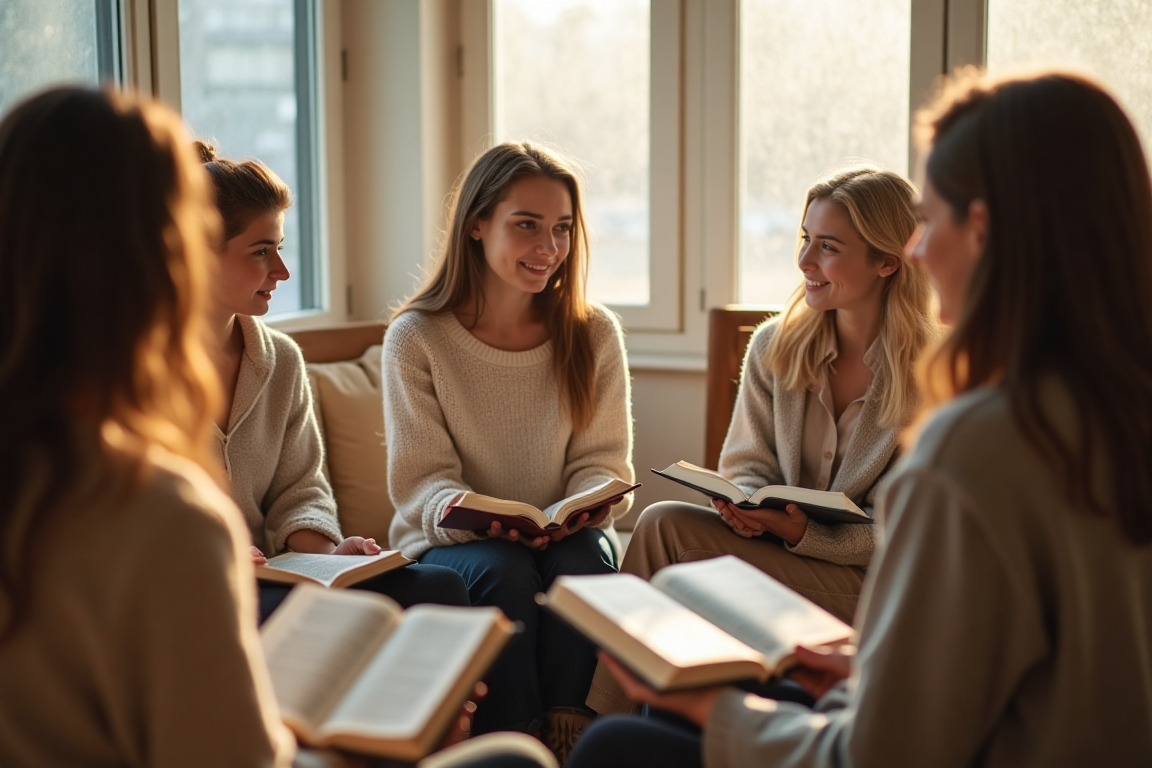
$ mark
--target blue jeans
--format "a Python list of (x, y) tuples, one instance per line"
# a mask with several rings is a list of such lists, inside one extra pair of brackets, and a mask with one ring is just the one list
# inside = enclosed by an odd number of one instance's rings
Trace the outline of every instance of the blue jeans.
[(454, 546), (434, 548), (422, 556), (420, 562), (448, 566), (464, 577), (472, 605), (497, 607), (518, 624), (521, 630), (510, 642), (490, 670), (487, 679), (489, 694), (478, 706), (473, 723), (474, 734), (500, 730), (517, 730), (529, 733), (538, 733), (545, 710), (558, 707), (584, 708), (596, 661), (594, 644), (534, 601), (537, 594), (546, 591), (558, 575), (613, 573), (617, 570), (616, 558), (607, 536), (600, 529), (584, 528), (540, 551), (502, 539), (488, 539)]
[[(459, 575), (452, 569), (429, 565), (412, 564), (372, 577), (352, 586), (351, 588), (374, 592), (390, 597), (405, 609), (417, 603), (431, 603), (462, 606), (469, 606), (467, 589)], [(292, 585), (258, 580), (259, 622), (263, 623), (288, 595)]]

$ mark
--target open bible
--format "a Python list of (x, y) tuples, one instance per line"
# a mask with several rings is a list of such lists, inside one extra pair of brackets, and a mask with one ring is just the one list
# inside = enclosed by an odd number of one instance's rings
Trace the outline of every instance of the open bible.
[(762, 508), (783, 509), (788, 503), (795, 503), (811, 518), (824, 524), (841, 523), (856, 523), (869, 524), (874, 521), (845, 494), (837, 491), (824, 491), (785, 485), (771, 485), (762, 487), (750, 495), (745, 494), (741, 489), (715, 471), (682, 460), (661, 470), (651, 469), (654, 473), (706, 494), (711, 498), (723, 498), (738, 507), (747, 509)]
[(681, 563), (663, 568), (649, 582), (630, 574), (559, 576), (543, 599), (547, 606), (657, 690), (670, 690), (756, 679), (763, 682), (787, 672), (795, 664), (794, 649), (797, 644), (820, 645), (849, 641), (854, 635), (851, 627), (753, 566), (729, 554), (709, 560)]
[(286, 583), (312, 582), (326, 587), (336, 588), (347, 587), (384, 572), (404, 566), (415, 561), (402, 555), (398, 550), (385, 550), (375, 555), (340, 555), (288, 552), (268, 559), (266, 563), (255, 567), (257, 579)]
[(543, 536), (564, 526), (569, 519), (586, 511), (593, 511), (607, 504), (613, 504), (640, 485), (614, 478), (589, 489), (562, 499), (543, 509), (526, 503), (501, 499), (468, 491), (459, 494), (450, 502), (437, 527), (481, 531), (487, 530), (495, 520), (507, 529), (515, 529), (530, 537)]
[(405, 611), (383, 595), (353, 590), (329, 590), (305, 583), (294, 589), (260, 629), (274, 690), (283, 720), (305, 745), (333, 747), (405, 761), (416, 761), (433, 750), (458, 715), (475, 686), (515, 630), (499, 609), (417, 605)]

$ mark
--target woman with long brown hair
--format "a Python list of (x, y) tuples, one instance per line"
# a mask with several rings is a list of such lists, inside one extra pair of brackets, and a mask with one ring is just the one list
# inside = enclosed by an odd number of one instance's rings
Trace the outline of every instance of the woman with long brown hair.
[(390, 538), (407, 556), (456, 569), (465, 578), (473, 605), (495, 605), (525, 627), (489, 675), (489, 697), (480, 704), (474, 725), (481, 731), (509, 728), (542, 734), (561, 758), (587, 719), (584, 702), (595, 661), (593, 646), (534, 603), (558, 574), (615, 572), (618, 550), (611, 521), (627, 510), (628, 500), (584, 514), (550, 536), (528, 538), (495, 525), (484, 534), (436, 527), (448, 504), (460, 491), (472, 491), (542, 507), (613, 478), (632, 480), (629, 384), (621, 329), (614, 314), (585, 298), (588, 248), (579, 181), (569, 164), (556, 154), (529, 143), (505, 143), (484, 152), (463, 177), (450, 215), (444, 250), (425, 284), (395, 312), (385, 338), (383, 370), (389, 487), (396, 510)]
[(234, 505), (216, 483), (223, 478), (211, 449), (212, 416), (221, 402), (207, 320), (213, 243), (220, 229), (207, 184), (179, 118), (159, 104), (116, 93), (65, 88), (44, 92), (17, 105), (0, 124), (0, 500), (0, 763), (7, 765), (287, 765), (293, 752), (291, 735), (280, 725), (257, 636), (248, 535)]

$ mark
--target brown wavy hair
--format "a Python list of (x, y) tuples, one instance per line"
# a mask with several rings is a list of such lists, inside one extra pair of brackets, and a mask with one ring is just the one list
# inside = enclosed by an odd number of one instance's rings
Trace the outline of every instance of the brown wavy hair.
[(482, 243), (469, 237), (477, 223), (490, 218), (513, 184), (521, 179), (540, 177), (561, 181), (570, 193), (573, 215), (569, 254), (534, 300), (544, 318), (553, 346), (553, 371), (576, 431), (590, 423), (595, 401), (595, 365), (588, 326), (589, 308), (586, 297), (588, 258), (588, 235), (582, 208), (581, 185), (574, 165), (554, 151), (526, 142), (510, 142), (497, 145), (479, 156), (459, 182), (453, 194), (442, 251), (423, 285), (391, 313), (393, 319), (403, 312), (415, 310), (430, 313), (450, 312), (475, 301), (478, 318), (484, 307), (483, 282), (485, 260)]
[[(1152, 474), (1147, 467), (1152, 445), (1152, 185), (1142, 145), (1127, 115), (1101, 85), (1079, 74), (1047, 72), (992, 78), (972, 69), (957, 73), (918, 117), (919, 138), (931, 147), (926, 164), (926, 176), (959, 221), (966, 221), (973, 201), (986, 204), (989, 224), (984, 249), (971, 274), (965, 301), (950, 333), (925, 361), (920, 375), (930, 405), (983, 386), (999, 384), (1008, 395), (1016, 422), (1067, 485), (1069, 496), (1095, 514), (1114, 516), (1130, 542), (1152, 543)], [(1064, 384), (1077, 408), (1078, 430), (1072, 438), (1063, 436), (1041, 405), (1041, 382), (1054, 377)], [(1102, 469), (1106, 482), (1094, 489), (1092, 478)]]
[(255, 217), (268, 213), (278, 213), (287, 209), (292, 203), (291, 191), (286, 183), (273, 171), (258, 160), (234, 161), (218, 157), (215, 147), (198, 139), (193, 145), (210, 178), (215, 194), (215, 201), (224, 223), (223, 240), (226, 241), (242, 233)]
[[(221, 398), (203, 309), (208, 301), (210, 241), (219, 235), (219, 218), (179, 117), (159, 103), (117, 92), (70, 87), (49, 90), (17, 104), (0, 124), (0, 379), (0, 534), (4, 547), (0, 565), (0, 639), (15, 631), (28, 607), (42, 533), (50, 520), (102, 504), (110, 512), (147, 477), (150, 452), (158, 448), (190, 458), (220, 479), (211, 452), (211, 418)], [(78, 478), (98, 476), (99, 496), (79, 495)]]

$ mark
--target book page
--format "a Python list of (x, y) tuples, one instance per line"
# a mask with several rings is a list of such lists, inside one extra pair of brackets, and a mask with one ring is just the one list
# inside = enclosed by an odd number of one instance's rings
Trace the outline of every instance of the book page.
[(657, 474), (682, 483), (714, 498), (724, 498), (734, 503), (747, 500), (746, 494), (737, 486), (716, 472), (684, 461), (680, 461), (662, 470), (651, 470)]
[(815, 645), (846, 640), (853, 635), (851, 627), (745, 561), (728, 555), (703, 561), (681, 563), (666, 567), (657, 572), (651, 581), (654, 586), (765, 655), (775, 664), (792, 653), (797, 643)]
[(741, 662), (749, 663), (745, 677), (757, 676), (767, 671), (768, 664), (762, 654), (705, 620), (699, 615), (638, 577), (627, 573), (590, 576), (563, 576), (558, 578), (548, 593), (548, 603), (555, 611), (654, 685), (661, 687), (674, 683), (675, 670)]
[[(269, 559), (264, 567), (303, 575), (329, 588), (335, 580), (344, 573), (366, 565), (372, 565), (397, 556), (398, 552), (394, 550), (386, 550), (376, 555), (342, 555), (307, 553), (288, 552)], [(257, 576), (261, 577), (261, 570), (257, 568)]]
[(536, 764), (545, 768), (559, 768), (555, 757), (542, 742), (525, 733), (509, 731), (482, 734), (463, 741), (429, 756), (418, 763), (416, 768), (467, 768), (480, 760), (493, 760), (498, 758), (521, 757), (533, 760)]
[(312, 584), (301, 584), (295, 588), (261, 628), (260, 633), (277, 701), (286, 720), (304, 724), (311, 731), (321, 722), (375, 651), (385, 640), (400, 619), (400, 607), (382, 596), (364, 592), (329, 590)]
[(614, 478), (603, 482), (593, 487), (556, 502), (542, 510), (543, 514), (550, 520), (561, 523), (566, 522), (568, 518), (587, 509), (598, 507), (609, 501), (633, 490), (640, 485)]
[(548, 521), (541, 510), (532, 505), (522, 502), (493, 497), (468, 491), (462, 493), (451, 501), (445, 515), (446, 520), (454, 507), (496, 514), (524, 517), (543, 527)]
[(831, 491), (824, 491), (793, 486), (767, 486), (758, 490), (748, 498), (750, 502), (758, 503), (768, 497), (777, 497), (797, 503), (843, 509), (853, 509), (857, 507), (843, 492)]
[[(469, 666), (497, 625), (511, 626), (498, 609), (421, 605), (409, 609), (402, 624), (370, 661), (344, 698), (329, 716), (324, 730), (331, 733), (353, 733), (379, 739), (411, 739), (422, 731), (454, 688), (459, 688)], [(465, 682), (467, 693), (482, 674), (482, 670)], [(494, 659), (496, 651), (494, 647), (490, 652)]]

